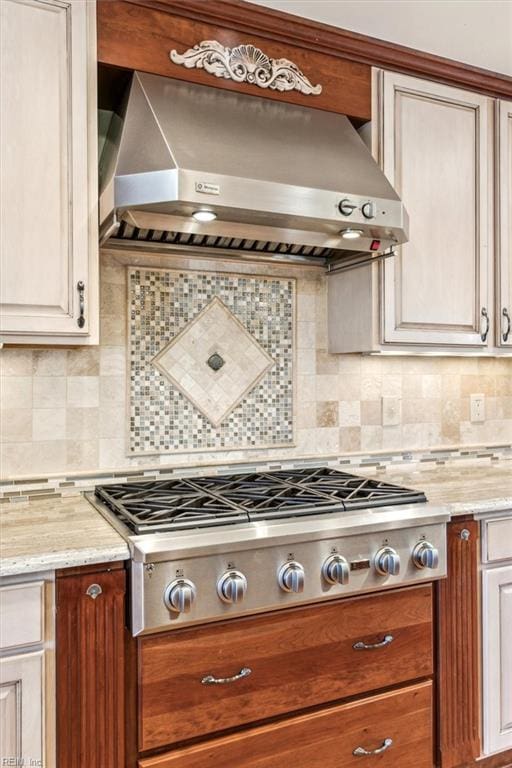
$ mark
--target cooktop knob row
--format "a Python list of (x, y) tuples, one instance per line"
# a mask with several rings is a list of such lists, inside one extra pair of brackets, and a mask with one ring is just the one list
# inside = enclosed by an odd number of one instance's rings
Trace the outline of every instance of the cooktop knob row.
[(247, 588), (247, 580), (243, 573), (236, 570), (232, 570), (223, 575), (218, 582), (217, 587), (217, 591), (219, 596), (224, 602), (234, 604), (241, 602), (246, 594)]
[(164, 595), (164, 601), (169, 610), (179, 613), (189, 613), (196, 597), (197, 590), (193, 582), (187, 579), (177, 579), (169, 584)]

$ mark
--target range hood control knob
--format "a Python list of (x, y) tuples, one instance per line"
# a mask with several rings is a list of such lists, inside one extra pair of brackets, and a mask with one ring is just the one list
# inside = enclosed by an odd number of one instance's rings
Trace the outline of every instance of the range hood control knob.
[(288, 592), (301, 593), (304, 589), (305, 574), (304, 567), (299, 563), (295, 561), (285, 563), (280, 569), (278, 575), (278, 583), (282, 590)]
[(349, 577), (349, 565), (346, 559), (339, 555), (331, 555), (324, 563), (322, 569), (322, 574), (325, 580), (330, 584), (337, 584), (344, 585), (348, 583)]
[(422, 569), (426, 568), (431, 569), (436, 569), (439, 565), (439, 553), (437, 548), (436, 548), (430, 543), (426, 541), (421, 541), (414, 548), (412, 555), (413, 562), (416, 567)]
[(241, 602), (244, 598), (247, 590), (247, 578), (239, 571), (233, 570), (225, 573), (219, 580), (217, 586), (217, 591), (220, 598), (223, 602), (234, 604)]
[(375, 203), (369, 201), (363, 204), (361, 210), (365, 218), (370, 219), (374, 219), (377, 214), (377, 207)]
[(345, 198), (340, 201), (338, 205), (338, 209), (343, 216), (350, 216), (357, 207), (357, 205), (353, 204), (349, 199)]
[(395, 576), (399, 574), (400, 570), (400, 558), (397, 552), (390, 547), (384, 547), (376, 553), (374, 562), (377, 572), (381, 575), (388, 575)]
[(168, 609), (177, 613), (189, 613), (196, 597), (197, 590), (193, 582), (187, 579), (177, 579), (169, 584), (166, 589), (164, 596), (164, 601)]

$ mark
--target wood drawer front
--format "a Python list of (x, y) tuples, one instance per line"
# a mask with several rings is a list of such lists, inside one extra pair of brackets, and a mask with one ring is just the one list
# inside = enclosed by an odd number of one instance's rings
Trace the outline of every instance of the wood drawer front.
[[(303, 768), (368, 768), (377, 764), (380, 768), (397, 767), (432, 768), (433, 745), (432, 740), (432, 683), (428, 681), (419, 684), (373, 697), (326, 709), (221, 738), (155, 757), (139, 760), (139, 768), (215, 768), (219, 766), (232, 766), (238, 768), (282, 768), (286, 766), (299, 766)], [(385, 739), (392, 739), (392, 745), (380, 755), (356, 756), (352, 752), (359, 747), (370, 751), (382, 746)]]
[[(178, 631), (140, 640), (140, 717), (139, 748), (143, 751), (323, 703), (341, 699), (432, 674), (432, 587), (428, 585), (371, 596), (342, 600), (326, 605), (296, 609), (269, 616), (246, 618), (214, 626)], [(202, 679), (208, 675), (222, 678), (234, 675), (247, 667), (251, 669), (250, 676), (225, 684), (201, 684)], [(378, 643), (387, 635), (394, 636), (391, 644), (371, 650), (355, 650), (355, 642)]]
[(512, 559), (512, 515), (508, 517), (485, 521), (486, 531), (485, 540), (487, 545), (484, 554), (484, 559), (488, 562), (493, 562), (503, 560)]
[(0, 588), (0, 648), (5, 649), (34, 644), (42, 642), (44, 638), (44, 581), (39, 581), (26, 584), (14, 584)]

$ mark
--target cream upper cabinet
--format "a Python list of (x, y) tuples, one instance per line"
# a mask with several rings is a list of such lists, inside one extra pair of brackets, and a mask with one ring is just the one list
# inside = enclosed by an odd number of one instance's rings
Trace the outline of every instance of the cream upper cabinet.
[(0, 5), (2, 86), (1, 91), (1, 310), (1, 336), (3, 342), (61, 344), (98, 343), (98, 272), (96, 78), (95, 0), (1, 0)]
[(397, 257), (386, 260), (382, 273), (382, 342), (402, 345), (459, 346), (482, 348), (493, 344), (492, 266), (493, 252), (492, 246), (493, 118), (493, 101), (485, 96), (395, 73), (376, 72), (378, 153), (382, 168), (404, 202), (410, 217), (409, 243), (397, 249)]
[(497, 183), (496, 187), (497, 195), (497, 243), (498, 265), (497, 294), (497, 305), (496, 310), (500, 321), (497, 325), (497, 344), (503, 347), (512, 347), (512, 102), (500, 101), (497, 105)]

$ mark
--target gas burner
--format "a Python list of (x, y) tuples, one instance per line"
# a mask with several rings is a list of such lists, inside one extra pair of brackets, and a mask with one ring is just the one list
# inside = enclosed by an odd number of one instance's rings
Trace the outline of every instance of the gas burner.
[(422, 502), (427, 501), (423, 493), (371, 478), (360, 477), (324, 467), (310, 469), (283, 470), (257, 473), (129, 483), (96, 487), (95, 495), (135, 534), (156, 533), (187, 529), (206, 528), (265, 520), (345, 512), (366, 508)]

